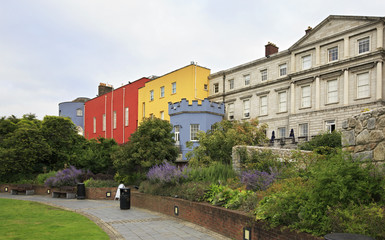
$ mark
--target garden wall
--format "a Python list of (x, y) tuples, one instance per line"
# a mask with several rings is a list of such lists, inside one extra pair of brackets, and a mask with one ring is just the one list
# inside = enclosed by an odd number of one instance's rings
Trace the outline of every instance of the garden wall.
[[(295, 239), (302, 240), (319, 240), (324, 238), (319, 238), (303, 233), (298, 233), (286, 230), (281, 231), (279, 228), (272, 229), (268, 229), (264, 223), (259, 221), (258, 222), (254, 221), (254, 218), (242, 212), (236, 211), (214, 206), (207, 203), (203, 203), (193, 202), (181, 199), (168, 197), (156, 196), (140, 193), (136, 191), (131, 191), (131, 202), (132, 206), (158, 212), (188, 221), (204, 227), (211, 230), (233, 239), (242, 240), (243, 239), (243, 230), (245, 227), (249, 227), (251, 231), (251, 240), (291, 240)], [(173, 212), (176, 206), (178, 209), (178, 216)]]
[(345, 150), (352, 152), (354, 157), (358, 157), (364, 159), (372, 159), (379, 162), (385, 162), (385, 107), (377, 109), (359, 114), (349, 118), (342, 123), (342, 145)]

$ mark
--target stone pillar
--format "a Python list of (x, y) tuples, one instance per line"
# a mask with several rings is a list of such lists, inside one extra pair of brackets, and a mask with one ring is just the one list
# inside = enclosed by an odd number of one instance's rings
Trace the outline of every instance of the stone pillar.
[(318, 110), (320, 109), (320, 79), (317, 75), (315, 82), (315, 109)]
[(296, 67), (294, 66), (296, 66), (295, 55), (294, 53), (291, 53), (291, 73), (294, 73), (296, 71)]
[(376, 99), (378, 100), (382, 99), (382, 92), (383, 88), (382, 83), (383, 79), (382, 72), (382, 66), (383, 62), (379, 61), (378, 63), (377, 61), (377, 66), (376, 83)]
[(320, 46), (318, 46), (320, 45), (316, 46), (315, 53), (316, 57), (316, 61), (315, 65), (318, 66), (320, 65)]
[(291, 83), (290, 88), (290, 112), (291, 114), (295, 114), (295, 84), (293, 83)]
[(350, 58), (349, 57), (350, 53), (348, 52), (350, 51), (349, 44), (350, 46), (349, 42), (349, 38), (347, 35), (344, 39), (344, 59)]
[(347, 106), (349, 103), (349, 73), (347, 69), (345, 69), (344, 72), (344, 76), (343, 93), (343, 99), (344, 97), (343, 102), (344, 106)]
[(377, 28), (377, 48), (381, 49), (382, 47), (383, 49), (383, 40), (384, 42), (383, 35), (384, 27), (382, 24), (378, 27)]

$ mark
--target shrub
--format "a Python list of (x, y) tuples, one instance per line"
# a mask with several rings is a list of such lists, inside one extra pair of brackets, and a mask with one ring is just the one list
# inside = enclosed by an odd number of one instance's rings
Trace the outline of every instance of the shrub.
[(227, 164), (218, 163), (214, 163), (208, 167), (198, 167), (190, 169), (189, 168), (188, 175), (188, 180), (191, 181), (197, 182), (201, 181), (205, 182), (218, 183), (218, 181), (225, 182), (229, 179), (234, 178), (237, 176), (231, 165)]
[(255, 191), (258, 190), (266, 190), (273, 182), (276, 178), (277, 174), (272, 170), (270, 172), (272, 173), (263, 172), (256, 170), (251, 170), (247, 171), (243, 171), (241, 174), (240, 179), (243, 184), (246, 185), (246, 189)]
[(271, 150), (249, 150), (249, 151), (245, 148), (240, 148), (239, 147), (238, 152), (240, 155), (241, 162), (242, 168), (250, 170), (257, 170), (265, 172), (270, 173), (272, 169), (278, 169), (283, 168), (284, 164), (281, 160), (278, 155), (274, 154)]
[(94, 180), (92, 177), (84, 182), (86, 188), (87, 187), (95, 188), (112, 187), (117, 187), (119, 184), (113, 180)]
[(330, 132), (332, 133), (326, 132), (322, 133), (312, 138), (310, 141), (300, 144), (299, 147), (302, 150), (306, 150), (313, 151), (319, 154), (330, 155), (328, 154), (336, 153), (337, 149), (340, 149), (342, 145), (341, 142), (341, 133), (337, 131)]
[(77, 169), (73, 166), (70, 166), (70, 167), (58, 172), (57, 173), (54, 177), (50, 177), (45, 181), (45, 185), (51, 187), (71, 186), (76, 186), (79, 181), (79, 178), (82, 173), (82, 171)]
[(39, 184), (43, 185), (48, 178), (53, 177), (58, 173), (55, 171), (51, 171), (47, 173), (39, 174), (36, 178), (36, 182)]
[(184, 172), (184, 168), (180, 169), (166, 161), (165, 160), (162, 164), (153, 166), (147, 173), (147, 177), (150, 181), (154, 183), (158, 182), (164, 184), (173, 184), (181, 182), (185, 179), (187, 178), (187, 176)]
[(247, 198), (256, 194), (252, 191), (248, 191), (243, 189), (236, 189), (234, 190), (227, 186), (222, 185), (212, 184), (205, 194), (204, 199), (214, 205), (232, 209), (237, 209), (245, 202)]

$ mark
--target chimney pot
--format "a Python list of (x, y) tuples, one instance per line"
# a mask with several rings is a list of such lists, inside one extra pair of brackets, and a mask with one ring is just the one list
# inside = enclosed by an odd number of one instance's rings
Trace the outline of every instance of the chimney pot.
[(308, 27), (305, 31), (306, 35), (307, 34), (312, 30), (312, 27), (308, 26)]
[(269, 44), (265, 45), (265, 56), (268, 57), (273, 54), (277, 53), (279, 48), (273, 43), (269, 42), (267, 43)]

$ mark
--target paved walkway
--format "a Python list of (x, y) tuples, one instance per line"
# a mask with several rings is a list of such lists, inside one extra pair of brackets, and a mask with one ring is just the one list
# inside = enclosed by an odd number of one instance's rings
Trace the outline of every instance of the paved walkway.
[(88, 217), (97, 224), (113, 239), (146, 240), (207, 240), (230, 239), (221, 235), (199, 226), (182, 220), (158, 213), (138, 208), (132, 208), (128, 210), (121, 210), (119, 201), (105, 200), (81, 200), (73, 199), (53, 198), (49, 196), (35, 195), (12, 195), (8, 193), (0, 193), (0, 198), (6, 198), (35, 201), (77, 212)]

